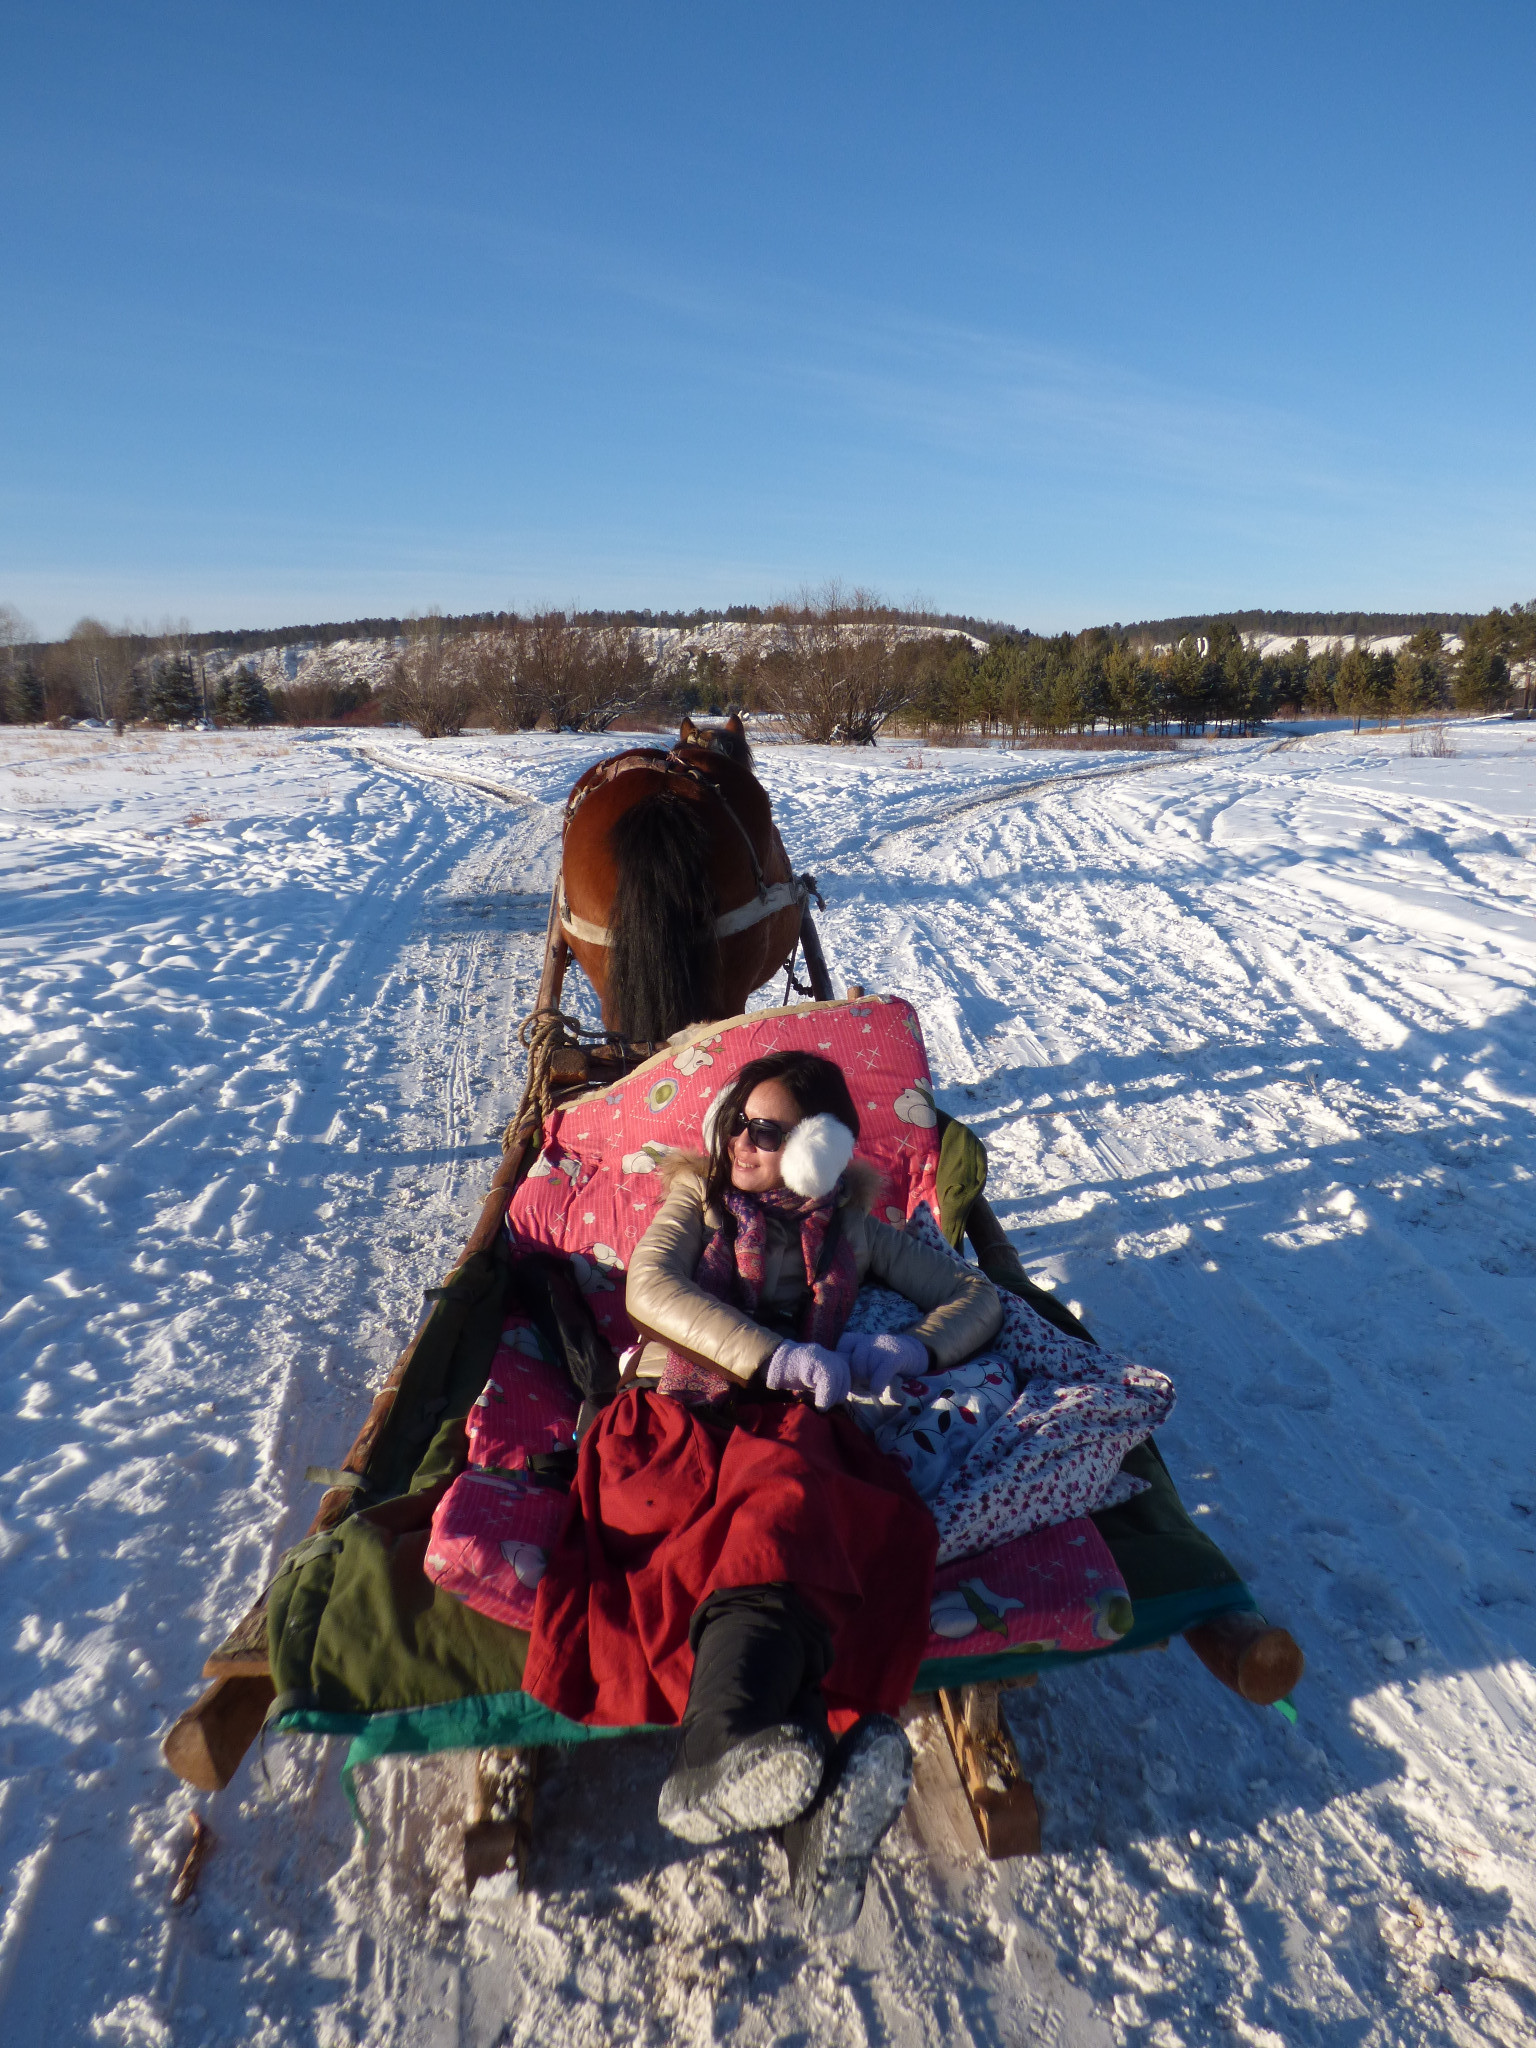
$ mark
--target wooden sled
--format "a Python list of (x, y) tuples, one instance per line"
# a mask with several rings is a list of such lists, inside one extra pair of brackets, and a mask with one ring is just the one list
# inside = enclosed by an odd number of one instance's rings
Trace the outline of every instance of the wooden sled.
[[(953, 1858), (979, 1851), (994, 1859), (1041, 1850), (1039, 1810), (999, 1701), (1009, 1681), (991, 1680), (915, 1697), (907, 1713), (918, 1761), (908, 1823), (923, 1841)], [(486, 1251), (496, 1242), (513, 1193), (540, 1150), (546, 1115), (563, 1103), (620, 1080), (660, 1049), (577, 1028), (558, 1009), (569, 956), (560, 926), (558, 886), (552, 899), (538, 1000), (523, 1033), (531, 1055), (523, 1100), (505, 1135), (504, 1151), (462, 1257)], [(448, 1751), (418, 1763), (435, 1774), (452, 1816), (436, 1829), (432, 1857), (434, 1882), (467, 1891), (483, 1878), (526, 1871), (538, 1750)], [(208, 1658), (202, 1671), (209, 1687), (177, 1719), (163, 1741), (165, 1761), (186, 1783), (209, 1793), (229, 1784), (275, 1701), (269, 1662), (266, 1592)], [(1302, 1658), (1289, 1637), (1249, 1611), (1233, 1611), (1182, 1631), (1206, 1666), (1228, 1687), (1259, 1703), (1283, 1697), (1300, 1674)], [(328, 1483), (308, 1532), (312, 1538), (337, 1527), (351, 1512), (435, 1304), (430, 1300), (411, 1339), (379, 1391), (340, 1467), (307, 1475)], [(978, 1192), (970, 1205), (965, 1229), (977, 1257), (994, 1278), (1060, 1325), (1082, 1331), (1057, 1301), (1030, 1283), (996, 1217)], [(802, 918), (801, 947), (814, 1001), (835, 1000), (809, 907)]]

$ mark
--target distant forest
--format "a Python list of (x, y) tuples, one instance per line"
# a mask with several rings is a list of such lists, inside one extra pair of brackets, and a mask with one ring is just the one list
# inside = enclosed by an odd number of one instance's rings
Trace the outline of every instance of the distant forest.
[[(323, 646), (344, 640), (403, 638), (413, 621), (394, 617), (190, 633), (185, 643), (196, 651), (228, 650), (234, 653), (251, 653), (277, 646), (311, 644)], [(688, 612), (646, 609), (577, 611), (567, 614), (576, 625), (593, 629), (650, 627), (689, 630), (714, 622), (762, 624), (785, 615), (786, 607), (737, 605), (711, 608), (698, 607)], [(1000, 622), (947, 613), (901, 613), (901, 618), (916, 620), (939, 631), (967, 633), (984, 640), (1031, 637), (1028, 631)], [(510, 628), (520, 616), (510, 611), (444, 616), (443, 627), (453, 633), (497, 632)]]
[(1457, 635), (1478, 614), (1439, 612), (1401, 613), (1371, 612), (1312, 612), (1281, 610), (1247, 610), (1118, 623), (1107, 629), (1118, 635), (1148, 637), (1160, 643), (1175, 644), (1187, 635), (1206, 635), (1213, 625), (1231, 626), (1241, 633), (1298, 636), (1326, 635), (1331, 639), (1345, 640), (1415, 634), (1427, 629)]
[[(1325, 635), (1342, 640), (1417, 633), (1426, 629), (1458, 635), (1476, 614), (1469, 612), (1314, 612), (1254, 609), (1136, 621), (1089, 629), (1173, 645), (1188, 635), (1207, 635), (1213, 626), (1230, 626), (1245, 634)], [(409, 621), (395, 617), (195, 633), (189, 643), (203, 652), (218, 648), (244, 654), (287, 644), (327, 645), (342, 640), (397, 638), (405, 634)], [(652, 627), (691, 630), (713, 621), (759, 625), (781, 614), (781, 608), (746, 605), (676, 611), (643, 609), (582, 611), (573, 615), (577, 623), (591, 627)], [(989, 642), (1037, 638), (1033, 629), (1002, 621), (952, 613), (925, 612), (902, 615), (943, 632), (962, 632)], [(484, 632), (507, 628), (517, 614), (501, 611), (445, 617), (444, 625), (455, 632)]]

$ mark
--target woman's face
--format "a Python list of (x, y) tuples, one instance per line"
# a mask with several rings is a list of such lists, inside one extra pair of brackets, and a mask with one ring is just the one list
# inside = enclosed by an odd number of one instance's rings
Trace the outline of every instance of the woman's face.
[[(744, 1192), (769, 1192), (783, 1185), (782, 1149), (776, 1152), (760, 1151), (752, 1144), (749, 1130), (744, 1130), (731, 1139), (729, 1147), (733, 1187)], [(773, 1079), (759, 1083), (750, 1093), (743, 1106), (748, 1119), (770, 1119), (787, 1130), (801, 1120), (801, 1111), (794, 1097), (781, 1080)]]

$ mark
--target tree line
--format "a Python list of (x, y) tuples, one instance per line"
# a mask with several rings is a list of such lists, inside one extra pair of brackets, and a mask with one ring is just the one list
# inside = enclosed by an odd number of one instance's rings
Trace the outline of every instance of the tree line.
[(216, 668), (184, 630), (150, 640), (85, 618), (64, 641), (38, 646), (11, 630), (0, 667), (0, 719), (23, 723), (91, 719), (114, 723), (308, 724), (405, 722), (429, 738), (456, 734), (477, 723), (507, 732), (537, 727), (600, 733), (625, 716), (742, 709), (773, 712), (806, 740), (869, 744), (911, 697), (940, 624), (888, 608), (867, 594), (834, 588), (744, 619), (739, 650), (729, 659), (703, 649), (685, 654), (660, 673), (641, 630), (630, 621), (557, 609), (452, 620), (434, 612), (402, 622), (393, 655), (377, 684), (363, 677), (333, 648), (322, 648), (291, 681), (268, 680), (256, 653)]
[(324, 648), (291, 680), (264, 675), (259, 654), (204, 649), (184, 628), (149, 638), (84, 618), (63, 642), (37, 644), (14, 612), (0, 606), (0, 723), (98, 719), (116, 724), (409, 723), (430, 738), (475, 726), (602, 732), (624, 717), (742, 709), (769, 714), (802, 740), (823, 744), (870, 744), (892, 723), (930, 738), (1133, 734), (1251, 734), (1277, 713), (1351, 717), (1353, 723), (1508, 708), (1518, 697), (1529, 712), (1536, 674), (1536, 601), (1461, 619), (1455, 648), (1438, 625), (1424, 624), (1395, 651), (1337, 637), (1315, 654), (1304, 637), (1280, 653), (1261, 655), (1233, 619), (1215, 619), (1160, 645), (1139, 629), (1101, 628), (1046, 638), (992, 627), (986, 636), (956, 629), (948, 618), (890, 607), (868, 592), (831, 586), (745, 619), (732, 652), (693, 649), (660, 671), (634, 618), (553, 609), (451, 620), (436, 613), (403, 621), (375, 681), (358, 673), (355, 658)]
[(0, 606), (0, 723), (62, 723), (93, 719), (119, 727), (145, 721), (169, 726), (205, 721), (238, 724), (268, 723), (279, 715), (259, 673), (250, 664), (234, 664), (212, 673), (185, 631), (172, 629), (156, 637), (111, 628), (93, 618), (82, 619), (63, 642), (41, 643), (28, 639), (22, 622), (12, 608)]
[(741, 710), (772, 713), (800, 738), (817, 743), (870, 744), (912, 697), (931, 647), (948, 643), (936, 623), (889, 607), (865, 591), (845, 593), (836, 585), (738, 622), (747, 628), (732, 656), (706, 649), (688, 652), (662, 675), (635, 625), (554, 611), (504, 618), (488, 629), (467, 631), (435, 616), (413, 622), (387, 688), (395, 713), (429, 737), (458, 731), (480, 720), (503, 732), (545, 725), (557, 730), (603, 731), (623, 716)]
[(1453, 651), (1440, 628), (1425, 625), (1396, 650), (1370, 647), (1362, 638), (1347, 647), (1339, 640), (1309, 658), (1304, 640), (1276, 659), (1284, 675), (1285, 702), (1315, 716), (1348, 715), (1357, 733), (1367, 720), (1381, 724), (1452, 711), (1469, 714), (1505, 711), (1517, 702), (1528, 715), (1536, 685), (1536, 601), (1469, 617), (1460, 625), (1460, 646)]
[(1507, 709), (1518, 695), (1528, 710), (1536, 678), (1536, 603), (1491, 611), (1463, 622), (1460, 647), (1451, 652), (1441, 628), (1424, 626), (1395, 651), (1335, 640), (1314, 655), (1303, 637), (1281, 653), (1261, 655), (1232, 621), (1217, 620), (1162, 647), (1109, 627), (1024, 641), (1006, 635), (980, 653), (961, 641), (927, 652), (904, 718), (929, 735), (1005, 734), (1013, 741), (1039, 734), (1110, 732), (1153, 734), (1249, 734), (1278, 714), (1351, 717), (1356, 732), (1367, 719), (1382, 723), (1444, 711), (1487, 712)]

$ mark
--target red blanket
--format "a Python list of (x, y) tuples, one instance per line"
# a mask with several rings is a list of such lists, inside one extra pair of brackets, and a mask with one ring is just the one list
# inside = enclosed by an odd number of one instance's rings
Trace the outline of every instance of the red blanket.
[(593, 1725), (676, 1724), (682, 1717), (692, 1671), (688, 1624), (706, 1595), (721, 1588), (787, 1582), (823, 1617), (833, 1632), (834, 1660), (823, 1690), (838, 1721), (853, 1712), (897, 1712), (908, 1697), (927, 1642), (937, 1533), (933, 1521), (899, 1469), (872, 1446), (848, 1416), (774, 1398), (740, 1404), (735, 1429), (708, 1420), (680, 1402), (634, 1389), (619, 1394), (583, 1440), (576, 1483), (578, 1509), (539, 1586), (524, 1688), (569, 1719)]

